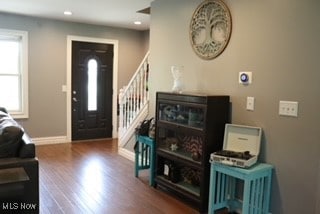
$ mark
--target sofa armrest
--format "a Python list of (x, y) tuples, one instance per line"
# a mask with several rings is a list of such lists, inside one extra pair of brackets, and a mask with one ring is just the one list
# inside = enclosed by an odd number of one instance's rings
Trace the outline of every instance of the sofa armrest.
[(19, 152), (19, 157), (22, 158), (34, 158), (35, 156), (35, 145), (29, 136), (25, 133), (24, 133), (22, 137), (21, 144)]
[(4, 107), (0, 107), (0, 158), (18, 157), (23, 158), (35, 158), (35, 146), (30, 137), (24, 131), (23, 127), (13, 119), (11, 115), (7, 113), (7, 111)]

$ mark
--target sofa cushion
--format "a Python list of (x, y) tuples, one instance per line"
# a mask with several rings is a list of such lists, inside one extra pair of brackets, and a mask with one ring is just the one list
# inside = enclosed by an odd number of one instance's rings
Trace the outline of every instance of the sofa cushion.
[(23, 129), (18, 125), (16, 121), (14, 121), (12, 117), (7, 114), (3, 112), (0, 112), (0, 158), (15, 157), (19, 156), (19, 151), (22, 137), (24, 133)]
[(4, 128), (3, 128), (2, 132), (0, 136), (0, 158), (11, 157), (17, 157), (20, 148), (20, 144), (23, 133), (23, 132), (19, 127), (13, 126), (9, 126)]

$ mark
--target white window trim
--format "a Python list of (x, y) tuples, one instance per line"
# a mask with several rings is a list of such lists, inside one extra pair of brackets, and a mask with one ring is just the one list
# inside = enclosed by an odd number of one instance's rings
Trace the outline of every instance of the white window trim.
[(6, 29), (0, 29), (0, 34), (4, 35), (15, 36), (19, 36), (23, 39), (21, 40), (22, 44), (22, 53), (21, 51), (22, 56), (22, 60), (21, 65), (22, 69), (21, 76), (21, 105), (21, 111), (9, 111), (10, 114), (15, 118), (27, 118), (29, 117), (29, 113), (28, 92), (28, 33), (27, 31), (23, 31)]

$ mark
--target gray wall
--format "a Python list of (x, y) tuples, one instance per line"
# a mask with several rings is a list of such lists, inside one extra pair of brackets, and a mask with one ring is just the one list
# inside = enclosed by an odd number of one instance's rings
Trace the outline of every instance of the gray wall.
[(66, 71), (67, 35), (101, 38), (119, 41), (119, 50), (118, 54), (119, 58), (118, 69), (118, 87), (120, 88), (127, 84), (133, 74), (136, 70), (148, 49), (148, 37), (149, 33), (146, 31), (139, 31), (75, 23), (28, 17), (0, 13), (0, 28), (20, 30), (28, 31), (29, 39), (29, 119), (19, 121), (33, 138), (38, 137), (66, 136), (66, 93), (62, 92), (62, 85), (66, 84)]
[[(171, 91), (172, 81), (170, 70), (170, 65), (184, 65), (183, 77), (185, 85), (185, 91), (199, 91), (211, 94), (223, 94), (231, 96), (232, 106), (232, 123), (251, 125), (263, 127), (264, 132), (260, 159), (275, 166), (272, 191), (271, 210), (273, 214), (297, 214), (304, 213), (313, 214), (320, 213), (319, 207), (320, 175), (319, 171), (320, 157), (320, 115), (318, 111), (320, 107), (319, 93), (320, 89), (320, 62), (319, 58), (320, 42), (320, 1), (312, 0), (302, 1), (298, 0), (266, 1), (242, 0), (225, 0), (231, 12), (233, 23), (231, 39), (225, 51), (215, 59), (208, 61), (203, 60), (196, 56), (191, 47), (189, 40), (189, 25), (193, 12), (202, 1), (198, 0), (155, 0), (152, 4), (152, 10), (150, 36), (150, 83), (151, 101), (150, 112), (154, 115), (155, 105), (155, 91)], [(278, 105), (280, 100), (299, 101), (299, 114), (297, 118), (278, 116)], [(253, 83), (246, 87), (238, 84), (238, 73), (245, 70), (253, 71)], [(256, 98), (255, 111), (246, 111), (246, 96), (252, 96)]]

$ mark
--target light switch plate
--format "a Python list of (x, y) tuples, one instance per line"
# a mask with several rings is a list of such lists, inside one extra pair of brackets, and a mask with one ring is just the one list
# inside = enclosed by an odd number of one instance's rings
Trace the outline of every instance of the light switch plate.
[(254, 104), (255, 98), (253, 97), (247, 97), (246, 109), (252, 111), (254, 111)]
[(297, 117), (298, 115), (298, 102), (294, 101), (280, 101), (279, 104), (279, 115), (288, 116)]
[(62, 92), (67, 92), (67, 86), (66, 85), (62, 85)]

